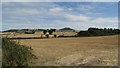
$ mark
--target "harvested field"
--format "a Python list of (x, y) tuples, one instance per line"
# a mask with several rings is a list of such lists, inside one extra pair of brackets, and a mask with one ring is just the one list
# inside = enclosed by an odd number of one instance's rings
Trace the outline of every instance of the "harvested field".
[(35, 66), (117, 66), (118, 64), (118, 36), (100, 36), (98, 37), (79, 37), (63, 38), (55, 38), (39, 39), (28, 39), (20, 40), (20, 44), (24, 44), (32, 47), (34, 51), (35, 55), (39, 58), (34, 62), (36, 63)]

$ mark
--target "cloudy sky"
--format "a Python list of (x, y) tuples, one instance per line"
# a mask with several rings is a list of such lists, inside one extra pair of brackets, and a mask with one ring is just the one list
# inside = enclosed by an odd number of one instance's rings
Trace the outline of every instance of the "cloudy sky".
[(90, 27), (94, 27), (105, 28), (103, 27), (110, 28), (117, 28), (118, 26), (118, 6), (117, 2), (6, 2), (2, 3), (2, 28), (3, 30), (14, 29), (32, 28), (57, 28), (57, 29), (65, 27), (70, 27), (74, 29), (80, 30), (84, 30)]

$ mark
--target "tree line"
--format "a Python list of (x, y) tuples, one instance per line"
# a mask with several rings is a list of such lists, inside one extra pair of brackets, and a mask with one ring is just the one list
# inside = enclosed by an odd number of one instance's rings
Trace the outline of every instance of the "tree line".
[(108, 28), (102, 28), (104, 29), (100, 28), (90, 28), (92, 27), (88, 28), (89, 29), (85, 31), (81, 31), (76, 35), (79, 36), (103, 36), (112, 35), (116, 35), (120, 34), (120, 29), (116, 29)]
[(46, 29), (48, 30), (43, 30), (43, 33), (46, 34), (48, 32), (51, 36), (52, 33), (56, 31), (56, 29)]
[(38, 31), (39, 33), (39, 31), (43, 31), (43, 34), (46, 34), (48, 32), (51, 36), (52, 33), (56, 31), (56, 29), (20, 29), (22, 30), (14, 29), (10, 29), (12, 30), (7, 30), (2, 32), (14, 32), (27, 34), (33, 34)]

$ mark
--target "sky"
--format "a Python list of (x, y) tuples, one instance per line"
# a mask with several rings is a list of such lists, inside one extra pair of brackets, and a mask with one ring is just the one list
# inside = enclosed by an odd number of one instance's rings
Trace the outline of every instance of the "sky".
[(3, 2), (2, 5), (2, 30), (15, 29), (39, 29), (43, 28), (47, 29), (52, 28), (61, 29), (59, 28), (69, 27), (78, 30), (85, 30), (89, 28), (89, 27), (108, 28), (118, 28), (118, 3), (116, 2)]

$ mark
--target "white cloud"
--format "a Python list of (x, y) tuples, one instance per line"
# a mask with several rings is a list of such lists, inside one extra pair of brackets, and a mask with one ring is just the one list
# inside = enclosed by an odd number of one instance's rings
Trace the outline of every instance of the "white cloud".
[(81, 7), (81, 5), (76, 8), (79, 10), (85, 11), (92, 10), (96, 7), (93, 6), (87, 5), (82, 5)]
[(94, 23), (102, 24), (106, 23), (111, 24), (117, 24), (118, 22), (118, 18), (116, 17), (108, 17), (106, 18), (97, 18), (92, 21)]
[(69, 11), (73, 10), (73, 8), (68, 8)]
[(65, 14), (65, 16), (68, 20), (73, 21), (80, 21), (85, 22), (90, 20), (90, 17), (83, 15), (82, 14), (78, 15), (69, 14)]
[(20, 13), (33, 15), (39, 14), (40, 11), (39, 11), (35, 9), (19, 9), (21, 10), (17, 10), (14, 12), (19, 12)]
[(63, 11), (65, 9), (57, 7), (55, 8), (51, 8), (49, 11), (52, 13), (59, 13)]
[[(40, 11), (36, 9), (24, 8), (16, 8), (12, 9), (10, 8), (7, 8), (3, 9), (4, 13), (3, 11), (4, 14), (13, 15), (13, 16), (16, 15), (35, 15), (40, 13)], [(8, 11), (9, 11), (9, 12), (8, 13)]]
[[(47, 18), (52, 15), (55, 14), (59, 14), (57, 13), (63, 10), (63, 9), (59, 7), (59, 6), (54, 3), (47, 3), (49, 2), (45, 3), (32, 3), (28, 2), (30, 3), (3, 3), (3, 12), (4, 10), (3, 15), (7, 15), (8, 17), (19, 16), (24, 16), (24, 17), (28, 16), (29, 17), (30, 16), (42, 18)], [(51, 10), (51, 14), (50, 12)], [(20, 7), (17, 7), (18, 6)]]
[(64, 16), (68, 21), (79, 22), (87, 24), (87, 23), (94, 24), (105, 24), (103, 23), (112, 24), (117, 24), (118, 22), (118, 17), (100, 17), (88, 16), (84, 14), (77, 15), (73, 14), (65, 14)]

